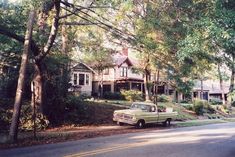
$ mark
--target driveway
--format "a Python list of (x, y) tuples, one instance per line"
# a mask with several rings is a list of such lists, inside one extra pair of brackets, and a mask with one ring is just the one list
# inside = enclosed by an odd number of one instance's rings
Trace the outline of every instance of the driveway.
[(55, 144), (41, 145), (29, 147), (12, 149), (4, 150), (0, 151), (0, 157), (74, 157), (83, 157), (87, 156), (106, 157), (235, 157), (235, 123), (223, 123), (221, 124), (216, 124), (193, 127), (177, 128), (162, 130), (144, 131), (144, 132), (110, 136), (69, 142)]

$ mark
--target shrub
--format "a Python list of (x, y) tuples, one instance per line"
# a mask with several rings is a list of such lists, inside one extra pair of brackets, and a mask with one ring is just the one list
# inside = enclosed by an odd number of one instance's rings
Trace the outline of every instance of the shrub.
[(195, 111), (197, 115), (202, 115), (203, 114), (204, 104), (205, 101), (199, 100), (194, 100), (193, 105), (194, 111)]
[(211, 104), (214, 105), (218, 105), (223, 104), (222, 100), (218, 98), (211, 98), (210, 101)]
[(198, 115), (204, 115), (202, 114), (208, 112), (210, 113), (214, 113), (215, 111), (206, 100), (195, 99), (193, 102), (193, 109), (196, 113)]
[[(24, 106), (23, 104), (22, 107), (22, 113), (20, 119), (20, 123), (19, 127), (21, 130), (28, 131), (33, 130), (34, 125), (33, 118), (33, 113), (32, 108), (30, 104), (30, 102), (25, 102)], [(42, 115), (44, 114), (38, 113), (36, 111), (36, 120), (35, 118), (36, 128), (38, 130), (42, 130), (46, 129), (49, 125), (49, 121), (46, 116)]]
[(110, 92), (105, 92), (103, 96), (105, 99), (118, 100), (124, 100), (125, 99), (123, 95), (119, 92), (112, 92), (114, 93)]
[(92, 97), (85, 93), (81, 93), (78, 97), (79, 99), (84, 100), (92, 98)]
[(231, 106), (234, 107), (235, 107), (235, 101), (233, 101), (232, 103), (231, 101)]
[(172, 98), (170, 96), (162, 94), (163, 95), (158, 95), (158, 102), (172, 102)]
[(181, 100), (180, 103), (192, 103), (191, 100), (187, 99), (183, 100)]
[(65, 108), (64, 119), (66, 123), (72, 123), (70, 122), (77, 124), (81, 122), (81, 119), (89, 119), (89, 116), (93, 114), (90, 114), (90, 110), (89, 110), (87, 105), (86, 104), (80, 97), (71, 95), (73, 96), (68, 96), (65, 103)]
[[(32, 108), (29, 101), (23, 101), (22, 104), (21, 114), (20, 116), (19, 129), (23, 131), (28, 131), (33, 130), (34, 125), (33, 120)], [(8, 131), (8, 130), (10, 127), (11, 120), (13, 112), (12, 110), (13, 106), (11, 105), (15, 104), (9, 98), (8, 102), (3, 102), (1, 99), (0, 104), (0, 132), (4, 131)], [(49, 125), (49, 122), (46, 116), (44, 116), (40, 113), (37, 113), (36, 116), (36, 126), (37, 130), (42, 130), (46, 129)], [(7, 105), (9, 106), (6, 106)]]
[(194, 111), (194, 109), (192, 105), (184, 105), (186, 106), (182, 106), (186, 109), (192, 111)]
[(126, 100), (134, 102), (132, 101), (139, 101), (137, 100), (142, 101), (143, 100), (142, 96), (142, 92), (141, 91), (133, 90), (121, 90), (121, 94), (123, 95)]

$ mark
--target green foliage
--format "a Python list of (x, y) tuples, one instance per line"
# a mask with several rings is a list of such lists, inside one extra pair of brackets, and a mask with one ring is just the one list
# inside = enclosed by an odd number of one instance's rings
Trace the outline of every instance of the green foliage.
[(0, 101), (0, 132), (1, 132), (5, 131), (4, 132), (8, 131), (8, 130), (10, 127), (10, 123), (12, 116), (12, 112), (11, 108), (13, 103), (14, 103), (13, 99), (11, 99), (7, 98), (9, 99), (4, 98), (6, 99), (1, 98)]
[(63, 120), (67, 123), (71, 122), (75, 124), (79, 124), (83, 118), (85, 119), (89, 119), (89, 112), (88, 108), (85, 104), (79, 97), (73, 96), (68, 96), (64, 104), (65, 104), (65, 109), (66, 109), (64, 113), (63, 112), (64, 117)]
[(191, 99), (184, 99), (186, 100), (181, 100), (180, 103), (186, 104), (191, 103)]
[(143, 100), (142, 93), (141, 91), (135, 90), (121, 90), (121, 94), (123, 95), (125, 99), (132, 102), (135, 101), (142, 101)]
[[(12, 116), (12, 109), (11, 109), (14, 103), (14, 100), (12, 99), (1, 99), (0, 102), (0, 132), (3, 131), (8, 131), (9, 127), (10, 129), (10, 124)], [(22, 109), (21, 114), (19, 128), (20, 129), (23, 131), (28, 131), (33, 130), (33, 115), (32, 108), (29, 102), (23, 101)], [(49, 122), (47, 118), (40, 113), (37, 113), (36, 118), (35, 124), (36, 124), (37, 131), (43, 130), (47, 128), (49, 126)]]
[(193, 99), (193, 108), (197, 115), (203, 115), (203, 113), (212, 113), (216, 112), (214, 110), (206, 100), (195, 99), (194, 101)]
[(123, 95), (119, 92), (105, 92), (103, 97), (106, 99), (117, 100), (124, 100), (125, 99)]
[(210, 101), (211, 104), (214, 105), (221, 105), (223, 103), (221, 99), (217, 98), (211, 98)]
[(235, 107), (235, 102), (234, 100), (231, 104), (232, 107)]
[(83, 101), (87, 99), (93, 98), (92, 97), (84, 93), (85, 94), (81, 93), (83, 94), (79, 94), (78, 98)]
[(53, 125), (59, 123), (63, 120), (63, 116), (62, 116), (65, 110), (65, 103), (68, 92), (70, 78), (70, 74), (68, 69), (67, 67), (69, 60), (67, 57), (59, 54), (54, 55), (46, 58), (45, 63), (45, 64), (47, 68), (47, 78), (44, 83), (44, 93), (43, 93), (45, 97), (43, 111), (48, 118), (51, 124)]
[(193, 105), (184, 105), (184, 108), (188, 109), (186, 110), (194, 111)]
[(195, 111), (197, 115), (203, 115), (204, 112), (204, 108), (205, 110), (208, 106), (208, 103), (206, 101), (198, 99), (196, 99), (193, 101), (193, 105), (194, 111)]
[[(22, 106), (22, 113), (23, 113), (20, 118), (20, 124), (19, 128), (22, 130), (26, 131), (30, 131), (33, 130), (34, 124), (33, 120), (33, 116), (32, 107), (31, 108), (30, 104), (25, 104), (27, 105)], [(35, 123), (37, 131), (43, 130), (47, 128), (49, 125), (49, 121), (42, 113), (38, 113), (37, 112), (36, 117)]]
[(163, 95), (158, 95), (158, 100), (157, 98), (158, 102), (172, 102), (172, 98), (170, 96), (162, 94)]
[(105, 104), (104, 102), (100, 103), (87, 101), (82, 101), (79, 97), (73, 96), (68, 96), (65, 103), (66, 106), (66, 110), (64, 114), (64, 123), (67, 124), (83, 125), (96, 124), (111, 124), (113, 123), (112, 119), (113, 113), (115, 109), (122, 109), (118, 107), (114, 107), (111, 105)]

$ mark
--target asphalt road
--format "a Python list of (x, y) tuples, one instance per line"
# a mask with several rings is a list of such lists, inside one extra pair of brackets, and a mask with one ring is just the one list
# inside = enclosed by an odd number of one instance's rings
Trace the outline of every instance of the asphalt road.
[(42, 145), (29, 147), (5, 150), (0, 150), (0, 157), (71, 157), (84, 157), (88, 156), (105, 157), (235, 157), (235, 123), (225, 123), (221, 124), (216, 124), (203, 126), (179, 128), (168, 129), (164, 130), (146, 131), (139, 133), (135, 133), (96, 138), (55, 144)]

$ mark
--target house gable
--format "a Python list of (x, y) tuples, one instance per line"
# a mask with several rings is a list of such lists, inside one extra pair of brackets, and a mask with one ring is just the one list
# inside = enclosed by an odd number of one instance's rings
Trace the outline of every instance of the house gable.
[(132, 62), (131, 61), (128, 57), (121, 57), (123, 58), (119, 58), (117, 63), (115, 64), (119, 67), (120, 67), (125, 64), (129, 67), (129, 66), (133, 66)]
[(88, 66), (83, 63), (79, 62), (81, 63), (76, 64), (72, 69), (73, 69), (73, 71), (85, 72), (89, 72), (94, 73), (94, 70), (92, 69)]

